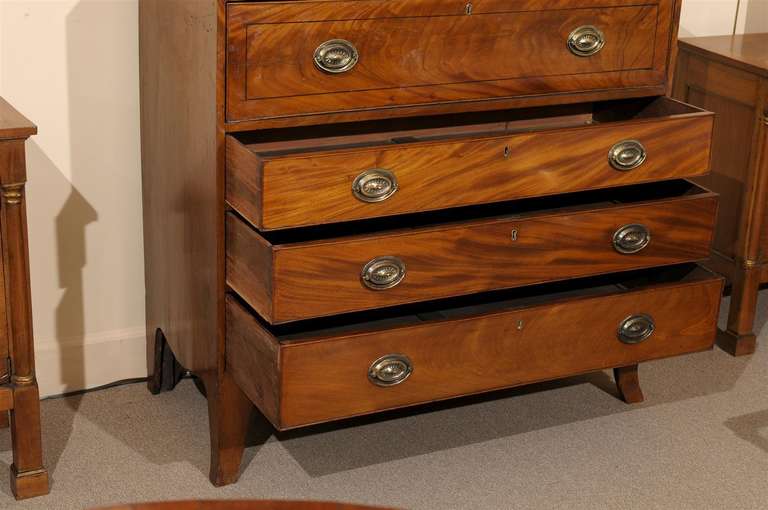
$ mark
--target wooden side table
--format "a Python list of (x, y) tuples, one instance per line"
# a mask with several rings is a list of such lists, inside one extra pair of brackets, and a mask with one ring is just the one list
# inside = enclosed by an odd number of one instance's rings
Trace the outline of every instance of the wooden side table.
[(756, 337), (753, 331), (758, 287), (768, 281), (768, 209), (767, 205), (768, 185), (768, 33), (694, 38), (681, 40), (674, 94), (679, 99), (717, 113), (714, 132), (712, 174), (699, 180), (703, 185), (720, 194), (720, 209), (711, 268), (727, 276), (732, 286), (732, 296), (727, 329), (720, 332), (718, 344), (733, 356), (754, 353)]
[(29, 272), (27, 226), (25, 196), (26, 169), (25, 160), (25, 140), (36, 133), (38, 129), (0, 97), (0, 256), (2, 260), (0, 272), (0, 358), (8, 360), (0, 364), (0, 410), (5, 419), (9, 410), (12, 439), (13, 461), (11, 468), (11, 488), (17, 500), (47, 494), (49, 489), (48, 472), (43, 466), (42, 456), (39, 395), (35, 376)]

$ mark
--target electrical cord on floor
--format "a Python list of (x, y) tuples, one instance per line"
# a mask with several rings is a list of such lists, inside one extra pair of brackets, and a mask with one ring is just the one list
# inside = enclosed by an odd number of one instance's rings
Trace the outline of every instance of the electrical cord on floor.
[[(60, 394), (47, 396), (40, 400), (50, 400), (64, 398), (81, 395), (89, 393), (126, 385), (142, 383), (146, 383), (149, 378), (145, 377), (143, 378), (134, 378), (121, 380), (96, 387), (73, 391)], [(192, 375), (187, 371), (181, 379), (191, 379)]]

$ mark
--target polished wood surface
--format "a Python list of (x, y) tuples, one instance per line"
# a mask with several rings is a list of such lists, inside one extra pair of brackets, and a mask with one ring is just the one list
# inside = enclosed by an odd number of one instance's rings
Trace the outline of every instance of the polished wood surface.
[(711, 267), (730, 277), (732, 297), (727, 329), (720, 334), (719, 345), (734, 355), (750, 354), (755, 348), (756, 337), (753, 330), (759, 284), (768, 282), (768, 205), (768, 75), (768, 34), (750, 34), (746, 35), (684, 39), (680, 43), (680, 56), (674, 94), (679, 98), (715, 112), (717, 116), (714, 132), (712, 174), (699, 181), (721, 195), (721, 202)]
[(125, 505), (99, 509), (100, 510), (388, 510), (381, 507), (373, 507), (339, 503), (332, 503), (301, 501), (245, 501), (229, 500), (227, 501), (193, 501), (150, 503)]
[(0, 96), (0, 140), (14, 140), (25, 139), (33, 135), (37, 134), (37, 127), (30, 121), (15, 109), (4, 99)]
[(749, 34), (742, 34), (689, 38), (680, 40), (680, 45), (687, 53), (700, 55), (708, 59), (739, 68), (751, 73), (768, 77), (768, 37), (768, 33), (751, 33)]
[[(293, 144), (261, 143), (245, 145), (232, 136), (227, 138), (227, 202), (258, 228), (266, 230), (368, 218), (583, 190), (603, 188), (705, 174), (709, 168), (713, 115), (662, 98), (646, 106), (647, 101), (635, 102), (626, 116), (601, 122), (599, 110), (586, 117), (563, 116), (558, 126), (557, 117), (541, 117), (539, 127), (531, 121), (518, 128), (513, 121), (477, 126), (479, 134), (457, 137), (452, 133), (440, 136), (441, 129), (396, 132), (387, 138), (376, 139), (371, 135), (336, 137), (329, 142), (318, 140), (304, 150), (292, 148)], [(356, 199), (350, 190), (355, 177), (372, 167), (390, 170), (397, 179), (398, 191), (383, 202), (367, 203)], [(607, 155), (613, 145), (625, 140), (639, 140), (649, 155), (641, 166), (630, 171), (618, 171), (610, 165)]]
[[(227, 9), (228, 26), (227, 119), (231, 122), (292, 116), (315, 116), (337, 112), (390, 109), (394, 107), (526, 96), (666, 85), (671, 30), (677, 7), (672, 0), (650, 1), (646, 5), (586, 10), (580, 1), (560, 2), (560, 9), (551, 9), (543, 2), (527, 2), (520, 8), (497, 2), (476, 2), (468, 14), (466, 4), (436, 0), (420, 0), (416, 2), (351, 2), (302, 2), (230, 4)], [(316, 47), (328, 39), (346, 38), (358, 47), (361, 61), (347, 73), (328, 75), (315, 68), (311, 59)], [(588, 58), (571, 55), (565, 44), (571, 31), (582, 25), (596, 25), (606, 33), (606, 46), (598, 53)], [(535, 52), (536, 58), (518, 59), (519, 52)]]
[[(723, 280), (707, 272), (688, 275), (683, 281), (648, 285), (629, 290), (616, 285), (572, 291), (564, 296), (537, 297), (543, 304), (527, 305), (525, 297), (502, 304), (493, 303), (491, 311), (483, 313), (484, 306), (442, 311), (401, 327), (389, 323), (377, 330), (375, 325), (362, 325), (352, 331), (305, 333), (298, 338), (272, 336), (245, 307), (232, 298), (228, 300), (228, 327), (234, 334), (228, 338), (228, 359), (238, 383), (277, 428), (285, 429), (329, 420), (612, 367), (622, 367), (644, 361), (711, 348), (714, 338)], [(366, 372), (374, 360), (393, 352), (407, 356), (413, 364), (413, 374), (399, 385), (383, 388), (369, 383)], [(646, 313), (654, 318), (656, 329), (648, 340), (631, 346), (617, 339), (617, 327), (628, 315)], [(272, 372), (271, 378), (279, 380), (278, 413), (270, 400), (265, 406), (263, 389), (261, 375), (254, 376), (253, 358), (264, 359), (264, 351), (270, 352), (271, 363), (259, 365), (259, 370)]]
[[(514, 197), (519, 208), (537, 195), (611, 186), (702, 174), (705, 170), (711, 116), (670, 101), (651, 99), (667, 92), (680, 4), (679, 0), (474, 0), (470, 3), (441, 0), (231, 2), (224, 0), (139, 0), (147, 302), (148, 363), (151, 391), (171, 390), (181, 373), (189, 368), (207, 398), (211, 447), (210, 477), (215, 486), (236, 482), (256, 402), (281, 427), (379, 410), (383, 400), (350, 401), (347, 409), (333, 409), (354, 393), (325, 394), (309, 402), (305, 371), (326, 375), (329, 366), (313, 356), (346, 338), (352, 351), (396, 339), (419, 324), (403, 324), (402, 307), (422, 307), (420, 326), (437, 328), (433, 297), (495, 286), (490, 275), (499, 266), (507, 279), (514, 279), (499, 242), (511, 242), (511, 231), (489, 234), (492, 225), (510, 227), (515, 218), (487, 211)], [(351, 299), (361, 295), (359, 278), (365, 243), (409, 237), (424, 242), (405, 281), (419, 274), (431, 249), (445, 264), (486, 257), (497, 266), (470, 274), (477, 287), (442, 292), (439, 282), (410, 297), (411, 305), (364, 302), (365, 315), (396, 314), (359, 332), (374, 340), (352, 345), (353, 330), (302, 339), (282, 328), (309, 328), (307, 321), (267, 327), (269, 317), (253, 315), (243, 296), (261, 313), (278, 303), (273, 319), (317, 316), (321, 299), (343, 303), (322, 313), (360, 309)], [(347, 209), (350, 189), (336, 208), (288, 193), (294, 171), (335, 191), (343, 174), (349, 185), (358, 167), (339, 172), (332, 157), (354, 155), (344, 163), (360, 165), (368, 151), (393, 157), (401, 150), (425, 150), (413, 158), (436, 161), (450, 173), (458, 199), (428, 206), (407, 194), (429, 187), (422, 168), (410, 167), (399, 195), (410, 200), (378, 204), (383, 215)], [(625, 203), (620, 188), (609, 193), (596, 218), (636, 208), (646, 211), (632, 219), (653, 222), (653, 245), (668, 246), (670, 258), (649, 248), (644, 256), (652, 264), (703, 257), (696, 246), (710, 243), (704, 225), (714, 213), (714, 197), (705, 193), (651, 201), (667, 212), (656, 214), (636, 200)], [(679, 328), (686, 313), (697, 313), (695, 321), (647, 358), (707, 348), (703, 325), (713, 323), (717, 309), (701, 305), (700, 293), (668, 302), (661, 290), (651, 304)], [(598, 241), (600, 271), (635, 267), (603, 260), (613, 232), (603, 223), (603, 237), (595, 235), (598, 223), (557, 223), (560, 213), (586, 217), (587, 210), (564, 212), (569, 195), (549, 199), (553, 213), (516, 218), (537, 225), (553, 220), (539, 241), (524, 235), (519, 239), (536, 249), (555, 247), (550, 236), (570, 244), (582, 227)], [(515, 190), (503, 179), (496, 197), (487, 185), (462, 174), (460, 156), (476, 162), (466, 173), (501, 173), (510, 166), (496, 166), (480, 141), (501, 135), (473, 132), (473, 126), (501, 123), (510, 148), (508, 162), (525, 170), (525, 186)], [(576, 360), (567, 359), (567, 341), (581, 342), (583, 323), (578, 335), (547, 335), (543, 343), (555, 354), (549, 367), (538, 357), (541, 378), (571, 375), (567, 370), (629, 367), (645, 358), (619, 355), (601, 359), (591, 349)], [(460, 347), (504, 346), (520, 335), (498, 333), (519, 326), (485, 310), (482, 321), (445, 315), (439, 324), (470, 336), (453, 340)], [(334, 78), (318, 74), (310, 60), (319, 38), (350, 35), (364, 52), (357, 68)], [(652, 150), (645, 165), (621, 179), (604, 171), (611, 135), (647, 137)], [(606, 47), (594, 57), (575, 59), (563, 47), (574, 22), (605, 21)], [(527, 373), (459, 377), (457, 394), (519, 384), (536, 374)], [(577, 160), (568, 172), (552, 150), (535, 158), (529, 146), (546, 147), (544, 135), (556, 132)], [(549, 293), (538, 303), (526, 301), (518, 313), (584, 306), (591, 298), (576, 289), (576, 300), (555, 302)], [(337, 249), (328, 254), (330, 274), (312, 260), (308, 274), (322, 284), (311, 294), (302, 276), (303, 254), (325, 257), (324, 246), (349, 250), (345, 259)], [(615, 290), (594, 302), (610, 313), (616, 300), (639, 306), (646, 292)], [(672, 247), (657, 229), (663, 225), (690, 233)], [(430, 349), (441, 351), (435, 360), (450, 364), (451, 350), (426, 346), (417, 352), (422, 367)], [(634, 113), (616, 99), (645, 98), (649, 107)], [(379, 137), (400, 131), (422, 138), (389, 144)], [(429, 392), (386, 404), (397, 407), (438, 397)], [(568, 278), (581, 274), (564, 258), (555, 268)], [(669, 295), (706, 285), (701, 281), (672, 286)], [(630, 391), (632, 381), (623, 375), (616, 380), (623, 394)], [(581, 246), (575, 268), (585, 267), (587, 247)], [(537, 58), (517, 58), (535, 43)], [(543, 292), (537, 285), (502, 292)], [(425, 151), (434, 145), (453, 149), (446, 154)], [(370, 145), (339, 148), (351, 138)], [(308, 321), (347, 321), (346, 315)], [(442, 235), (443, 246), (429, 240), (428, 234)], [(286, 302), (285, 288), (300, 289)], [(282, 162), (291, 163), (290, 170), (275, 171)], [(517, 344), (523, 360), (530, 349)], [(475, 359), (484, 360), (491, 354), (478, 351)], [(243, 312), (244, 321), (236, 320), (232, 310)], [(446, 231), (464, 237), (448, 241)], [(546, 109), (539, 119), (530, 108)], [(247, 250), (232, 252), (232, 242)], [(651, 188), (667, 189), (668, 180)], [(452, 243), (463, 247), (455, 257)], [(238, 229), (226, 232), (227, 220)]]
[(142, 157), (148, 370), (150, 374), (150, 389), (155, 391), (172, 386), (155, 377), (156, 358), (155, 338), (164, 338), (180, 364), (202, 380), (208, 397), (211, 446), (210, 480), (218, 486), (236, 481), (244, 442), (243, 422), (249, 419), (253, 406), (224, 372), (223, 358), (224, 344), (224, 186), (223, 90), (224, 52), (224, 2), (217, 0), (141, 0), (139, 4), (141, 99)]
[[(269, 322), (278, 323), (334, 314), (590, 275), (699, 260), (708, 258), (717, 207), (717, 197), (703, 190), (692, 191), (685, 185), (682, 191), (674, 190), (669, 197), (632, 203), (587, 203), (545, 211), (522, 212), (514, 206), (504, 209), (502, 216), (437, 225), (303, 242), (271, 244), (235, 216), (230, 216), (227, 225), (227, 283)], [(376, 291), (366, 288), (360, 281), (361, 269), (370, 261), (381, 256), (397, 256), (405, 264), (407, 272), (402, 282), (394, 288)], [(613, 248), (612, 239), (617, 229), (630, 224), (644, 224), (651, 233), (651, 243), (638, 254), (621, 254)], [(626, 190), (626, 196), (644, 197), (638, 188)], [(608, 193), (599, 193), (594, 200), (617, 198)]]
[[(142, 119), (142, 166), (144, 209), (144, 232), (148, 335), (153, 341), (158, 328), (164, 332), (177, 357), (189, 370), (208, 370), (216, 368), (216, 343), (212, 341), (218, 334), (216, 287), (218, 278), (217, 241), (222, 235), (217, 217), (219, 206), (215, 191), (219, 182), (217, 174), (218, 152), (216, 133), (216, 75), (210, 71), (216, 68), (216, 17), (215, 2), (174, 0), (143, 0), (139, 3)], [(176, 89), (176, 82), (184, 82), (184, 88)], [(193, 53), (195, 58), (184, 58)]]
[(400, 106), (389, 109), (371, 109), (335, 112), (313, 115), (279, 117), (232, 122), (228, 122), (223, 126), (227, 133), (250, 133), (273, 129), (287, 129), (303, 127), (310, 129), (359, 122), (387, 122), (395, 119), (404, 121), (421, 116), (452, 115), (465, 113), (492, 114), (499, 111), (514, 109), (526, 109), (532, 107), (543, 107), (557, 105), (579, 105), (591, 102), (600, 101), (658, 97), (666, 92), (668, 85), (630, 87), (563, 94), (543, 94), (507, 97), (478, 101), (443, 103), (435, 105)]
[(0, 355), (6, 360), (0, 372), (0, 393), (3, 397), (0, 407), (4, 411), (9, 410), (13, 459), (11, 467), (11, 489), (17, 500), (47, 494), (49, 490), (48, 472), (43, 466), (40, 420), (39, 393), (35, 373), (31, 302), (25, 187), (26, 183), (25, 140), (36, 131), (36, 127), (1, 98), (0, 100), (0, 255), (2, 266), (2, 303), (6, 306), (2, 316), (5, 323), (2, 328), (4, 334), (0, 342)]

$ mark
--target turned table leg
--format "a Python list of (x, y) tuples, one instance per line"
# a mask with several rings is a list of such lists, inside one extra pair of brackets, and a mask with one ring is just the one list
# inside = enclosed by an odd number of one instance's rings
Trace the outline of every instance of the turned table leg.
[(41, 436), (39, 393), (35, 376), (29, 272), (27, 231), (24, 186), (23, 181), (7, 181), (8, 175), (3, 175), (0, 215), (2, 231), (2, 253), (8, 321), (10, 352), (10, 383), (13, 393), (13, 407), (10, 412), (10, 422), (13, 452), (13, 464), (11, 468), (11, 489), (18, 500), (49, 493), (48, 472), (43, 466)]
[(616, 368), (614, 370), (614, 376), (619, 393), (620, 398), (625, 402), (629, 404), (639, 403), (644, 401), (644, 397), (639, 383), (638, 368), (638, 364)]

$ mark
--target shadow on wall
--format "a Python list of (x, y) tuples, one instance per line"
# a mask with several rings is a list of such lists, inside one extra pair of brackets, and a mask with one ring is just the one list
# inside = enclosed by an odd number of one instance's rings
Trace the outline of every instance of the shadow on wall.
[(765, 32), (768, 28), (768, 0), (751, 0), (748, 4), (746, 10), (745, 16), (744, 33), (750, 33)]
[[(70, 170), (72, 187), (56, 219), (59, 283), (64, 292), (56, 309), (56, 335), (62, 348), (61, 379), (67, 391), (79, 390), (90, 384), (123, 378), (125, 371), (122, 363), (135, 362), (112, 357), (118, 352), (111, 342), (122, 334), (118, 327), (134, 326), (132, 314), (136, 304), (143, 310), (143, 293), (133, 282), (136, 277), (143, 279), (134, 262), (140, 254), (140, 231), (134, 231), (132, 217), (141, 214), (139, 197), (134, 195), (137, 183), (132, 162), (138, 161), (138, 103), (135, 34), (134, 20), (137, 3), (80, 0), (66, 12), (66, 63), (69, 118)], [(91, 229), (103, 249), (95, 253), (93, 244), (87, 249), (86, 232)], [(91, 278), (84, 282), (86, 263)], [(112, 226), (94, 225), (100, 220)], [(111, 371), (104, 363), (113, 363)], [(88, 252), (93, 259), (86, 260)]]
[[(85, 387), (84, 358), (85, 325), (83, 279), (83, 269), (86, 264), (86, 228), (88, 224), (97, 221), (98, 216), (95, 210), (75, 187), (71, 184), (69, 195), (55, 220), (58, 263), (59, 287), (64, 291), (56, 310), (55, 323), (56, 337), (61, 344), (60, 377), (65, 386), (65, 392), (70, 392)], [(74, 164), (72, 171), (76, 172), (77, 168)], [(78, 149), (73, 148), (73, 154)]]
[[(85, 335), (85, 316), (83, 298), (83, 281), (82, 272), (85, 265), (86, 242), (85, 235), (87, 225), (97, 220), (98, 216), (95, 210), (84, 198), (72, 183), (62, 173), (37, 143), (33, 137), (26, 144), (28, 167), (35, 173), (29, 185), (66, 191), (56, 193), (61, 197), (65, 192), (67, 197), (58, 213), (50, 207), (33, 199), (28, 206), (28, 216), (35, 217), (35, 223), (39, 225), (43, 221), (47, 222), (55, 215), (54, 221), (56, 269), (58, 276), (58, 286), (63, 292), (55, 313), (55, 336), (61, 355), (68, 354), (59, 358), (60, 380), (66, 391), (82, 388), (85, 377), (83, 368), (82, 351)], [(35, 258), (40, 256), (32, 246), (30, 255)], [(72, 353), (76, 354), (78, 359), (72, 359)]]
[[(28, 167), (33, 168), (35, 181), (30, 184), (48, 190), (39, 195), (63, 204), (57, 212), (54, 205), (32, 201), (28, 206), (30, 216), (34, 216), (38, 228), (53, 228), (55, 236), (55, 253), (47, 253), (48, 257), (55, 256), (58, 285), (62, 292), (55, 310), (54, 334), (58, 350), (41, 352), (44, 356), (58, 351), (59, 382), (64, 393), (82, 389), (86, 382), (84, 345), (86, 337), (86, 326), (83, 271), (86, 265), (86, 229), (99, 218), (96, 210), (79, 190), (90, 185), (94, 178), (109, 178), (109, 169), (96, 169), (91, 159), (94, 151), (99, 151), (97, 140), (101, 126), (94, 114), (104, 113), (92, 104), (89, 92), (93, 86), (102, 86), (99, 80), (92, 84), (94, 60), (94, 48), (101, 44), (99, 37), (106, 35), (83, 29), (82, 23), (73, 28), (71, 19), (82, 18), (81, 10), (88, 10), (89, 20), (100, 15), (89, 11), (98, 10), (99, 3), (86, 0), (74, 7), (67, 15), (66, 43), (69, 125), (59, 127), (69, 129), (71, 167), (69, 180), (32, 137), (26, 144)], [(73, 411), (66, 423), (56, 423), (56, 432), (45, 430), (43, 436), (46, 468), (53, 474), (73, 428), (73, 421), (80, 404), (80, 397), (65, 399)], [(41, 134), (56, 127), (40, 125)], [(31, 257), (45, 257), (39, 253), (31, 253)], [(92, 175), (97, 170), (103, 173), (101, 177)]]

